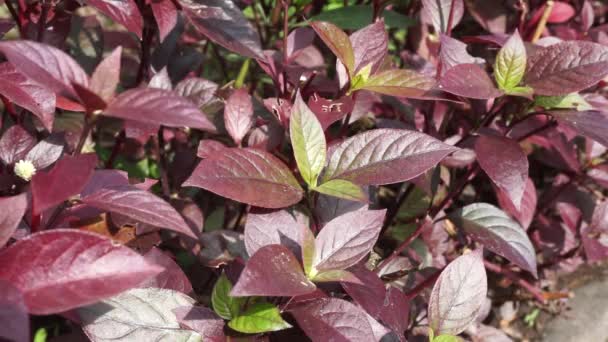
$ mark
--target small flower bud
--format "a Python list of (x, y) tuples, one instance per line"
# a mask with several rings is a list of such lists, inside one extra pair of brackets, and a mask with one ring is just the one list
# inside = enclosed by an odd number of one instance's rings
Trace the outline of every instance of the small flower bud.
[(36, 174), (36, 169), (32, 162), (28, 160), (20, 160), (15, 164), (14, 169), (14, 173), (21, 178), (26, 181), (30, 181), (32, 177)]

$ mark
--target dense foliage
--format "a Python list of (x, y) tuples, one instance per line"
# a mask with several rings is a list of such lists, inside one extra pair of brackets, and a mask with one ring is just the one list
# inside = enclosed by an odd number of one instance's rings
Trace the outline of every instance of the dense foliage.
[(4, 0), (0, 23), (0, 97), (2, 101), (0, 163), (0, 338), (18, 342), (68, 336), (95, 341), (296, 341), (508, 341), (521, 336), (497, 323), (491, 309), (507, 301), (545, 309), (569, 296), (555, 279), (583, 265), (608, 260), (608, 112), (605, 81), (608, 71), (608, 6), (599, 1), (403, 0), (119, 0)]

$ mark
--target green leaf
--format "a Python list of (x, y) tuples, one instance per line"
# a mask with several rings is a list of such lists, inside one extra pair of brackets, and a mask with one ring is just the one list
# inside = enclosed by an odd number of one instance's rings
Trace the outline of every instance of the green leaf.
[(348, 35), (338, 27), (328, 22), (320, 21), (311, 22), (312, 27), (321, 39), (343, 64), (351, 77), (353, 76), (355, 61), (354, 52)]
[(494, 75), (497, 83), (500, 89), (507, 91), (517, 87), (523, 78), (526, 68), (526, 52), (524, 44), (517, 30), (515, 32), (500, 50), (496, 58), (494, 69)]
[(325, 165), (326, 157), (326, 143), (324, 133), (321, 125), (315, 114), (310, 110), (298, 92), (290, 117), (290, 137), (296, 161), (302, 177), (310, 187), (314, 188), (317, 184), (318, 177)]
[(357, 185), (349, 181), (340, 179), (334, 179), (326, 182), (322, 184), (317, 187), (313, 188), (314, 191), (328, 195), (344, 199), (363, 202), (367, 202), (366, 196), (362, 189)]
[(36, 332), (33, 339), (34, 342), (46, 342), (47, 340), (48, 334), (45, 328), (39, 328)]
[[(360, 29), (372, 23), (372, 17), (373, 11), (371, 5), (357, 5), (353, 6), (348, 6), (324, 11), (310, 20), (328, 21), (343, 29), (356, 30)], [(406, 29), (416, 23), (416, 20), (390, 10), (384, 10), (382, 13), (386, 25), (390, 28), (397, 28)]]
[(518, 86), (511, 89), (505, 90), (505, 92), (507, 95), (524, 97), (530, 99), (532, 99), (533, 94), (534, 90), (530, 87), (526, 86)]
[(444, 334), (445, 335), (440, 335), (436, 337), (431, 341), (433, 342), (461, 342), (462, 340), (462, 339), (456, 336)]
[(244, 312), (237, 316), (228, 323), (229, 327), (237, 331), (244, 333), (261, 333), (265, 332), (283, 330), (291, 327), (290, 324), (283, 320), (277, 307), (271, 303), (263, 302), (261, 303), (257, 303), (251, 306)]
[(316, 271), (317, 270), (313, 270), (313, 265), (315, 250), (315, 237), (313, 233), (307, 225), (302, 225), (301, 236), (301, 245), (303, 265), (306, 276), (310, 279), (314, 278)]
[(236, 316), (240, 313), (240, 307), (246, 298), (236, 297), (231, 297), (229, 294), (232, 289), (232, 285), (230, 281), (223, 272), (213, 288), (211, 299), (213, 308), (217, 315), (224, 319), (229, 320)]
[(363, 89), (387, 95), (401, 97), (420, 97), (434, 86), (435, 82), (434, 78), (427, 76), (411, 70), (395, 69), (380, 72), (372, 76), (364, 83), (360, 82), (357, 86), (352, 88), (351, 91)]
[(579, 111), (589, 110), (593, 108), (580, 94), (576, 93), (572, 93), (562, 96), (537, 96), (534, 98), (536, 106), (540, 106), (546, 109), (571, 109), (573, 108)]

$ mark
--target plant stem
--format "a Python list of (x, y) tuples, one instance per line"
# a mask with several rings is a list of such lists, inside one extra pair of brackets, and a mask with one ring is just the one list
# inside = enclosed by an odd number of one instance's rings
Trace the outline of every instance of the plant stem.
[(162, 125), (158, 131), (156, 139), (153, 139), (154, 143), (154, 152), (155, 152), (159, 170), (161, 186), (163, 195), (165, 199), (169, 199), (171, 195), (171, 191), (167, 171), (167, 166), (165, 152), (164, 129)]
[(23, 29), (23, 24), (22, 19), (19, 13), (12, 4), (10, 0), (5, 0), (5, 3), (8, 10), (11, 15), (11, 16), (16, 23), (19, 32), (22, 39), (25, 38), (25, 37)]
[(432, 284), (433, 284), (440, 275), (443, 270), (443, 269), (437, 271), (430, 276), (428, 277), (419, 284), (405, 294), (406, 298), (408, 299), (412, 299), (418, 295), (419, 293)]
[(446, 29), (446, 34), (447, 36), (451, 36), (451, 35), (453, 24), (454, 17), (455, 7), (456, 0), (451, 0), (451, 4), (450, 9), (447, 26)]
[(480, 169), (479, 165), (477, 163), (469, 169), (466, 174), (462, 177), (460, 181), (450, 193), (441, 201), (439, 205), (433, 207), (430, 211), (429, 216), (433, 218), (440, 212), (445, 209), (453, 199), (460, 195), (468, 183), (476, 176)]
[(385, 266), (399, 256), (422, 232), (428, 226), (433, 223), (431, 220), (426, 219), (420, 222), (414, 232), (403, 241), (388, 257), (383, 260), (375, 267), (374, 271), (378, 272)]
[(484, 264), (486, 269), (491, 271), (495, 273), (503, 275), (519, 286), (527, 291), (537, 300), (542, 303), (546, 303), (546, 300), (541, 289), (533, 285), (519, 276), (519, 275), (512, 271), (504, 267), (490, 262), (484, 259)]
[(538, 41), (546, 27), (547, 22), (550, 15), (552, 11), (554, 5), (554, 1), (552, 0), (548, 0), (545, 6), (546, 6), (540, 19), (537, 26), (533, 36), (531, 40), (532, 44)]
[(84, 125), (81, 132), (78, 142), (73, 152), (73, 155), (77, 154), (81, 154), (87, 138), (89, 135), (94, 125), (95, 119), (93, 115), (88, 110), (85, 114), (84, 121)]
[(106, 162), (105, 167), (109, 169), (113, 168), (115, 160), (118, 155), (126, 137), (126, 133), (124, 129), (121, 129), (115, 140), (115, 142), (110, 155), (107, 161)]
[(38, 24), (37, 41), (39, 42), (43, 42), (46, 29), (46, 23), (48, 15), (51, 5), (47, 0), (43, 0), (41, 6), (42, 6), (41, 13)]
[(388, 209), (383, 226), (379, 235), (381, 236), (390, 226), (393, 222), (398, 213), (400, 208), (405, 200), (411, 193), (415, 187), (413, 183), (407, 184), (405, 183), (401, 185), (397, 199), (393, 205)]

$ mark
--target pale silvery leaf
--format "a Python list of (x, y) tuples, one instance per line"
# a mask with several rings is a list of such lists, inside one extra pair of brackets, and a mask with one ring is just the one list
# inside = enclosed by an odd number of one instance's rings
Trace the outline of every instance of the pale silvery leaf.
[(181, 307), (194, 305), (195, 300), (182, 293), (166, 289), (148, 288), (144, 289), (133, 289), (111, 298), (89, 306), (78, 309), (78, 313), (82, 321), (84, 331), (93, 342), (132, 341), (200, 342), (202, 338), (198, 333), (185, 329), (181, 329), (178, 321), (172, 310)]

